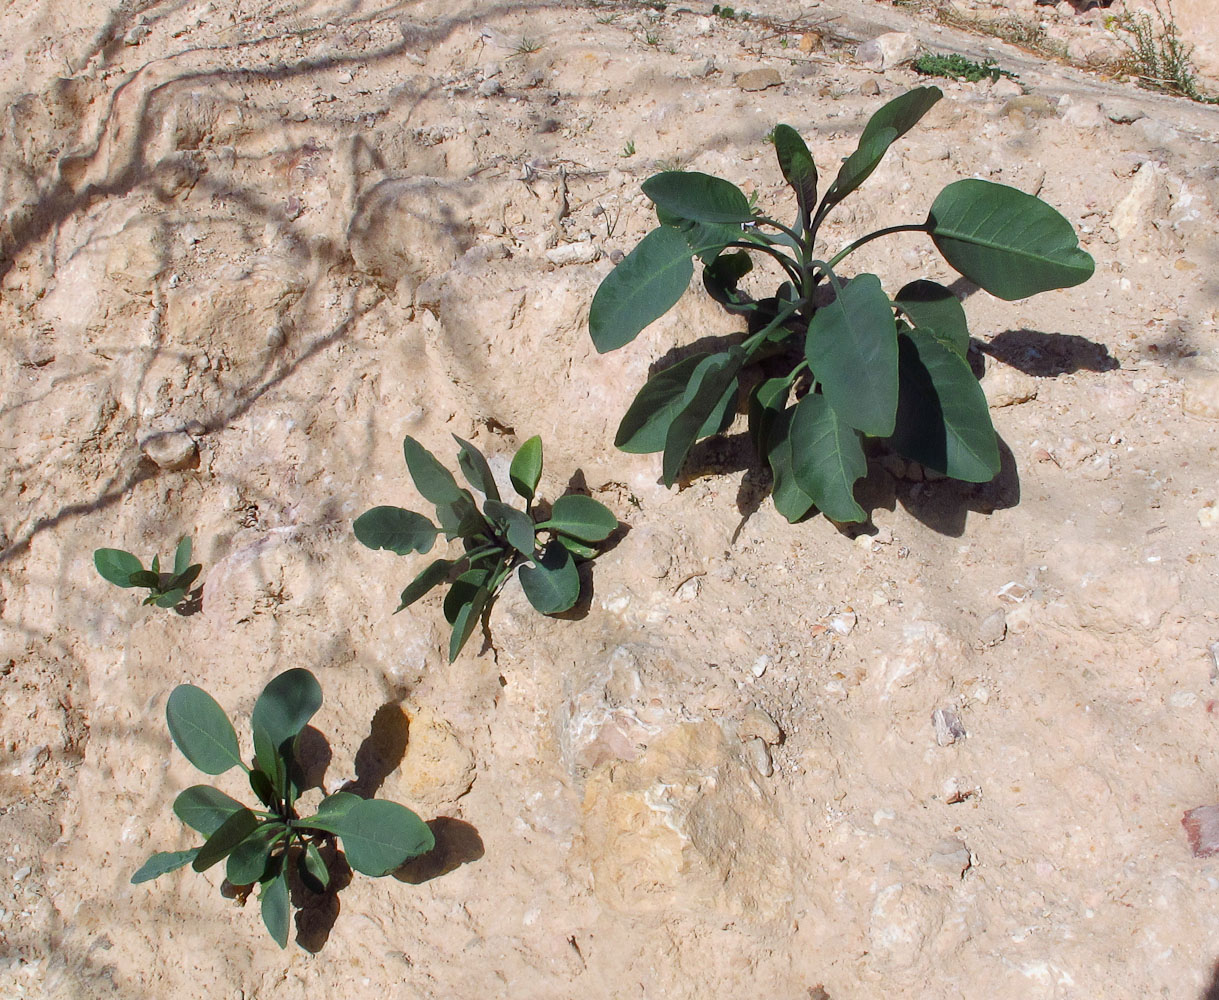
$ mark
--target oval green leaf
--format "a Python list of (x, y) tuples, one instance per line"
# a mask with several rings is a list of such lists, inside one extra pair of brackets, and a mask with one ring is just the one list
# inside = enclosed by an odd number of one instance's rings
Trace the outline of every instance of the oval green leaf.
[(898, 371), (897, 330), (892, 308), (878, 277), (872, 274), (861, 274), (838, 288), (835, 300), (817, 310), (810, 323), (806, 340), (806, 356), (829, 404), (847, 425), (874, 436), (887, 436), (893, 431), (898, 395)]
[(166, 717), (172, 739), (184, 755), (195, 767), (209, 775), (218, 775), (242, 763), (234, 727), (219, 704), (203, 690), (192, 685), (180, 685), (170, 694), (166, 708)]
[(189, 536), (185, 536), (180, 541), (175, 552), (175, 556), (173, 574), (177, 576), (185, 572), (190, 565), (190, 561), (192, 550), (192, 543)]
[(255, 814), (247, 808), (243, 807), (230, 815), (210, 836), (199, 852), (192, 864), (193, 869), (198, 872), (203, 872), (228, 856), (231, 851), (257, 830), (261, 822)]
[(673, 216), (699, 223), (743, 223), (751, 221), (753, 216), (747, 196), (735, 184), (704, 173), (681, 171), (665, 171), (649, 178), (642, 185), (643, 192), (659, 208)]
[(867, 473), (867, 463), (859, 433), (841, 420), (823, 395), (810, 393), (802, 398), (795, 407), (790, 428), (790, 443), (793, 471), (797, 485), (826, 516), (839, 523), (861, 522), (867, 515), (854, 499), (854, 484)]
[(525, 558), (532, 558), (535, 550), (535, 526), (531, 518), (522, 511), (497, 501), (487, 500), (484, 504), (484, 512), (496, 526), (500, 528), (509, 544)]
[(282, 754), (285, 743), (295, 738), (322, 705), (322, 691), (315, 677), (305, 668), (293, 668), (278, 675), (269, 682), (257, 699), (251, 717), (252, 724), (264, 730), (277, 750)]
[(618, 520), (605, 505), (589, 497), (572, 493), (555, 500), (550, 519), (539, 526), (549, 528), (582, 541), (593, 543), (603, 541), (618, 528)]
[[(645, 454), (663, 451), (669, 427), (693, 395), (696, 371), (714, 356), (709, 354), (696, 354), (652, 376), (639, 392), (620, 423), (615, 439), (615, 446), (628, 453)], [(699, 438), (720, 432), (731, 419), (730, 407), (735, 398), (735, 392), (724, 393), (721, 403), (698, 430)]]
[(805, 517), (813, 507), (813, 500), (798, 485), (793, 471), (790, 429), (794, 408), (786, 408), (774, 416), (768, 435), (766, 456), (773, 475), (772, 497), (776, 510), (791, 523), (795, 523)]
[(132, 575), (144, 571), (141, 562), (132, 554), (123, 550), (103, 548), (94, 551), (95, 567), (101, 576), (109, 582), (124, 588), (135, 586), (130, 579)]
[(914, 329), (900, 335), (901, 383), (897, 427), (890, 444), (902, 455), (952, 478), (968, 482), (988, 482), (1000, 472), (1000, 454), (985, 395), (968, 364), (953, 348), (929, 331)]
[(329, 886), (330, 880), (329, 870), (315, 843), (309, 842), (300, 855), (300, 871), (303, 878), (310, 879), (319, 890), (323, 891)]
[(468, 494), (458, 486), (452, 474), (421, 444), (410, 436), (406, 436), (403, 445), (404, 455), (409, 473), (420, 495), (438, 507), (452, 504)]
[(773, 140), (779, 165), (784, 178), (796, 193), (803, 223), (807, 227), (812, 212), (816, 205), (818, 176), (813, 158), (802, 138), (796, 130), (784, 124), (779, 124), (774, 129)]
[(360, 800), (337, 812), (320, 812), (308, 822), (308, 826), (332, 833), (340, 837), (347, 861), (355, 870), (374, 877), (383, 876), (399, 867), (409, 859), (428, 852), (435, 847), (434, 836), (426, 824), (412, 811), (396, 803), (384, 800)]
[(950, 289), (930, 280), (917, 280), (904, 286), (894, 300), (895, 305), (910, 321), (912, 326), (934, 330), (938, 336), (948, 341), (962, 358), (967, 356), (970, 340), (965, 310)]
[(510, 465), (509, 477), (515, 491), (528, 502), (533, 501), (543, 468), (543, 446), (541, 437), (535, 435), (520, 446)]
[(714, 355), (700, 364), (692, 376), (680, 410), (670, 423), (666, 433), (662, 466), (662, 480), (667, 487), (672, 487), (691, 448), (716, 413), (734, 410), (738, 390), (737, 375), (745, 359), (745, 354), (738, 346)]
[(620, 348), (634, 339), (643, 329), (666, 313), (685, 292), (693, 275), (692, 251), (684, 236), (674, 228), (662, 226), (647, 235), (601, 282), (590, 306), (589, 329), (596, 351), (603, 353)]
[(266, 823), (232, 849), (226, 864), (226, 878), (234, 885), (249, 885), (264, 880), (271, 854), (276, 844), (287, 835), (287, 827), (280, 823)]
[(264, 924), (272, 937), (281, 949), (286, 948), (289, 934), (291, 918), (290, 893), (285, 874), (281, 872), (262, 884), (259, 895), (261, 914)]
[(532, 565), (522, 565), (519, 572), (521, 585), (532, 606), (542, 614), (556, 614), (570, 609), (579, 598), (580, 588), (579, 574), (571, 553), (559, 543), (551, 542)]
[(131, 884), (138, 884), (155, 879), (163, 875), (177, 870), (191, 863), (199, 852), (199, 848), (175, 852), (159, 852), (152, 855), (131, 877)]
[(455, 560), (439, 559), (432, 562), (412, 580), (400, 595), (400, 603), (395, 613), (399, 612), (408, 607), (432, 590), (436, 586), (444, 581), (455, 564)]
[(500, 500), (500, 495), (493, 474), (483, 454), (472, 444), (454, 434), (453, 436), (459, 445), (458, 461), (459, 467), (469, 484), (482, 493), (487, 499)]
[(1052, 289), (1071, 287), (1091, 278), (1095, 266), (1092, 257), (1080, 247), (1073, 227), (1060, 213), (1036, 197), (1007, 186), (978, 179), (965, 179), (948, 185), (934, 201), (927, 222), (929, 232), (938, 249), (951, 266), (990, 293), (1006, 300), (1015, 300)]
[(371, 549), (385, 549), (400, 555), (416, 552), (425, 553), (431, 550), (440, 530), (425, 517), (415, 512), (392, 506), (378, 506), (367, 511), (356, 519), (353, 524), (354, 533), (361, 543)]
[(232, 814), (246, 808), (243, 804), (214, 788), (204, 785), (196, 785), (188, 788), (178, 795), (173, 806), (174, 813), (188, 826), (207, 837), (211, 836)]

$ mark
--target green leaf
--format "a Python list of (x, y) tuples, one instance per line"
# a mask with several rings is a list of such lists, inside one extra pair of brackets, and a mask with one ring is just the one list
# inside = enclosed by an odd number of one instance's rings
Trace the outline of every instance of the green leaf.
[(985, 395), (966, 361), (948, 344), (929, 331), (914, 329), (900, 335), (901, 381), (897, 427), (890, 443), (899, 453), (949, 477), (968, 482), (989, 482), (1000, 470), (1000, 454)]
[(109, 582), (124, 588), (136, 586), (130, 582), (131, 575), (143, 571), (142, 563), (132, 554), (123, 550), (103, 548), (94, 551), (94, 560), (95, 566), (100, 575)]
[(543, 465), (543, 445), (540, 436), (535, 435), (520, 446), (510, 465), (509, 477), (515, 491), (529, 503), (533, 500), (541, 476)]
[(422, 445), (410, 436), (406, 436), (403, 445), (404, 455), (409, 473), (420, 495), (439, 508), (453, 503), (470, 495), (458, 486), (452, 474)]
[(532, 558), (535, 550), (535, 526), (531, 518), (524, 512), (494, 500), (487, 500), (484, 504), (484, 512), (493, 522), (503, 530), (509, 544), (525, 558)]
[(141, 569), (130, 576), (128, 585), (132, 587), (139, 587), (148, 588), (154, 591), (159, 591), (160, 587), (161, 578), (159, 573)]
[(750, 434), (757, 452), (761, 456), (767, 455), (770, 429), (778, 415), (782, 413), (786, 406), (792, 383), (791, 378), (784, 377), (765, 380), (754, 387), (750, 395), (748, 414)]
[(285, 874), (282, 869), (276, 876), (262, 883), (259, 896), (261, 913), (264, 924), (272, 937), (281, 949), (286, 948), (290, 927), (291, 910), (289, 890)]
[(933, 86), (915, 88), (887, 103), (872, 116), (862, 132), (857, 148), (848, 158), (841, 168), (835, 181), (824, 197), (822, 211), (839, 202), (859, 187), (874, 171), (893, 142), (910, 130), (943, 95), (939, 88)]
[(157, 606), (163, 608), (172, 608), (184, 601), (186, 594), (181, 588), (168, 591), (156, 597), (153, 603)]
[(174, 813), (188, 826), (207, 837), (211, 836), (230, 816), (246, 807), (241, 803), (222, 792), (209, 786), (195, 785), (178, 794), (173, 806)]
[[(256, 766), (250, 770), (248, 777), (252, 791), (263, 805), (271, 808), (274, 804), (277, 792), (273, 778), (267, 773)], [(256, 737), (256, 764), (257, 765), (257, 747), (258, 741)]]
[(724, 411), (725, 399), (730, 413), (734, 408), (738, 388), (737, 375), (746, 355), (738, 346), (714, 355), (698, 366), (683, 397), (683, 405), (671, 422), (666, 433), (662, 466), (662, 480), (667, 487), (673, 485), (691, 448), (713, 416)]
[(170, 587), (174, 589), (179, 589), (185, 592), (198, 576), (202, 568), (201, 564), (197, 564), (189, 566), (183, 571), (174, 575), (170, 582)]
[(554, 504), (550, 519), (537, 527), (548, 528), (586, 542), (599, 542), (604, 540), (618, 528), (618, 520), (607, 507), (592, 498), (577, 494), (572, 494), (558, 498)]
[(276, 749), (283, 755), (286, 743), (294, 739), (319, 709), (322, 702), (321, 688), (315, 677), (305, 668), (293, 668), (278, 675), (269, 682), (257, 699), (251, 717), (252, 725), (264, 729)]
[(684, 219), (700, 223), (743, 223), (751, 221), (753, 216), (747, 196), (735, 185), (725, 180), (699, 172), (665, 171), (651, 177), (643, 183), (642, 190), (659, 209)]
[(1094, 272), (1094, 259), (1079, 247), (1073, 227), (1061, 214), (1040, 199), (1011, 187), (977, 179), (965, 179), (948, 185), (934, 201), (926, 224), (935, 244), (950, 265), (990, 293), (1006, 300), (1015, 300), (1047, 290), (1074, 286), (1087, 280)]
[[(352, 793), (340, 791), (332, 794), (323, 799), (319, 804), (316, 816), (325, 819), (334, 819), (345, 815), (353, 807), (360, 802), (365, 801), (361, 797)], [(310, 829), (310, 821), (306, 820), (299, 825)], [(324, 829), (322, 826), (317, 829)]]
[(160, 572), (159, 555), (154, 555), (151, 565), (151, 572), (159, 577)]
[(570, 609), (578, 600), (581, 586), (578, 571), (571, 553), (561, 543), (551, 542), (531, 565), (522, 565), (519, 572), (521, 585), (529, 602), (542, 614), (556, 614)]
[(854, 483), (867, 473), (867, 464), (859, 433), (844, 423), (829, 404), (824, 395), (810, 393), (802, 398), (795, 408), (790, 427), (790, 445), (795, 479), (802, 492), (809, 496), (822, 512), (837, 523), (865, 521), (866, 514), (854, 499)]
[(500, 495), (491, 470), (483, 454), (473, 445), (454, 434), (454, 438), (460, 446), (458, 457), (459, 468), (471, 486), (483, 493), (486, 498), (499, 501)]
[(361, 800), (336, 813), (320, 813), (308, 821), (309, 826), (335, 834), (341, 838), (347, 861), (355, 870), (374, 877), (386, 875), (411, 858), (426, 853), (434, 848), (435, 842), (432, 832), (416, 814), (399, 804), (384, 800)]
[(656, 212), (658, 221), (664, 226), (672, 227), (682, 233), (692, 255), (697, 256), (705, 263), (712, 263), (728, 245), (747, 237), (739, 223), (731, 224), (698, 222), (680, 217), (658, 206)]
[(603, 353), (619, 348), (632, 341), (643, 329), (666, 313), (685, 292), (693, 275), (692, 250), (680, 231), (662, 225), (647, 235), (601, 282), (590, 306), (589, 329), (596, 351)]
[(199, 847), (189, 850), (173, 852), (162, 852), (154, 853), (133, 875), (130, 880), (131, 884), (138, 884), (152, 880), (181, 868), (191, 863), (199, 852)]
[(288, 834), (288, 828), (282, 823), (267, 822), (263, 824), (249, 836), (233, 848), (228, 857), (226, 868), (226, 878), (234, 885), (250, 885), (264, 879), (273, 848)]
[(948, 341), (962, 358), (967, 356), (970, 340), (965, 311), (960, 302), (949, 289), (930, 280), (917, 280), (904, 286), (894, 300), (895, 305), (910, 321), (913, 326), (934, 330), (938, 336)]
[(476, 627), (480, 616), (490, 597), (490, 586), (495, 564), (489, 567), (470, 570), (462, 574), (454, 582), (447, 595), (444, 604), (445, 615), (452, 627), (449, 646), (449, 663), (454, 661)]
[(597, 549), (573, 538), (563, 535), (559, 535), (557, 539), (559, 543), (571, 553), (574, 558), (587, 560), (595, 558), (598, 553)]
[(244, 807), (230, 815), (210, 836), (197, 855), (192, 865), (195, 871), (202, 873), (227, 856), (231, 851), (258, 828), (261, 821), (250, 809)]
[(804, 141), (796, 130), (784, 124), (775, 126), (773, 139), (780, 168), (784, 178), (796, 193), (803, 223), (807, 227), (817, 201), (818, 176), (814, 161)]
[[(696, 372), (707, 365), (715, 355), (698, 353), (652, 376), (640, 391), (622, 419), (615, 440), (615, 446), (628, 453), (643, 454), (663, 451), (669, 428), (675, 418), (689, 402), (698, 383)], [(731, 406), (736, 394), (728, 391), (721, 399), (721, 405), (715, 408), (698, 432), (698, 438), (717, 433), (731, 420)]]
[(768, 436), (766, 457), (774, 478), (772, 497), (776, 510), (790, 522), (794, 523), (805, 517), (813, 506), (813, 500), (799, 487), (793, 470), (790, 431), (794, 407), (782, 410), (773, 419)]
[(166, 708), (166, 717), (172, 739), (187, 759), (197, 768), (207, 774), (217, 775), (242, 764), (234, 727), (219, 704), (203, 690), (192, 685), (180, 685), (170, 694)]
[(395, 609), (396, 613), (408, 607), (432, 590), (436, 586), (444, 581), (457, 561), (446, 559), (437, 559), (431, 563), (415, 577), (401, 593), (399, 607)]
[(175, 557), (173, 573), (176, 576), (183, 574), (190, 565), (190, 561), (192, 550), (192, 543), (189, 536), (185, 536), (180, 541), (175, 552)]
[(483, 516), (479, 511), (471, 494), (462, 489), (454, 500), (445, 504), (438, 504), (436, 508), (437, 518), (446, 536), (450, 540), (457, 537), (466, 538), (482, 533), (489, 534), (489, 529)]
[(897, 401), (897, 330), (891, 306), (877, 276), (863, 273), (838, 288), (834, 302), (818, 309), (810, 322), (806, 342), (806, 353), (810, 366), (828, 401), (840, 418), (852, 427), (874, 436), (887, 436), (893, 432)]
[(286, 799), (288, 790), (287, 762), (265, 726), (257, 721), (251, 725), (255, 752), (255, 764), (257, 771), (262, 773), (269, 783), (272, 794), (279, 799)]
[(417, 513), (393, 506), (378, 506), (367, 511), (356, 519), (353, 524), (354, 533), (359, 541), (370, 549), (385, 549), (404, 556), (411, 552), (427, 553), (433, 546), (438, 533), (437, 527), (425, 517)]
[(753, 269), (752, 259), (746, 250), (739, 250), (721, 254), (703, 268), (703, 283), (706, 290), (713, 298), (731, 312), (742, 314), (758, 311), (759, 305), (739, 290), (738, 286), (741, 279)]
[(329, 885), (330, 881), (329, 870), (315, 843), (309, 842), (301, 853), (300, 858), (300, 870), (303, 878), (311, 879), (323, 892)]

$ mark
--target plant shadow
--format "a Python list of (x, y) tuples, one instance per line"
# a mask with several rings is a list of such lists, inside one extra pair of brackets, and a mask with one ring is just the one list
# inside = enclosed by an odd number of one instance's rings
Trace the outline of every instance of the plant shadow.
[(1041, 377), (1055, 377), (1080, 371), (1108, 372), (1119, 369), (1121, 364), (1110, 353), (1106, 346), (1077, 335), (1044, 332), (1024, 328), (1004, 330), (986, 342), (974, 340), (974, 346), (984, 354), (1030, 375)]
[(485, 853), (484, 844), (476, 828), (463, 820), (444, 816), (429, 820), (427, 824), (435, 839), (435, 846), (432, 851), (412, 859), (391, 874), (400, 882), (417, 885), (445, 875), (468, 863), (481, 859)]

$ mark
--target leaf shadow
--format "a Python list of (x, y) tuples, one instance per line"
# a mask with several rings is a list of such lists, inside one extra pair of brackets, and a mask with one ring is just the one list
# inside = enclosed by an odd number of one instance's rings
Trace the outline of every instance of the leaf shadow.
[(986, 342), (974, 340), (974, 345), (984, 354), (1030, 375), (1041, 377), (1055, 377), (1080, 371), (1106, 372), (1120, 369), (1120, 362), (1111, 355), (1106, 346), (1078, 335), (1042, 332), (1026, 328), (1004, 330)]
[(442, 816), (430, 820), (427, 824), (435, 839), (435, 846), (432, 851), (412, 859), (391, 874), (400, 882), (417, 885), (445, 875), (468, 863), (481, 859), (485, 853), (484, 844), (476, 828), (463, 820)]

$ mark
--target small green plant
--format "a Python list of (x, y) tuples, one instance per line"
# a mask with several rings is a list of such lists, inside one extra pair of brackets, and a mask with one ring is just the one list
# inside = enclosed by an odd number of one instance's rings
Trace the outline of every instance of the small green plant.
[[(642, 184), (660, 222), (603, 280), (592, 301), (588, 328), (599, 353), (621, 348), (672, 307), (689, 286), (695, 256), (703, 262), (703, 286), (724, 308), (747, 317), (748, 331), (727, 349), (690, 355), (652, 376), (623, 417), (614, 443), (627, 453), (663, 452), (662, 481), (672, 486), (696, 440), (726, 431), (745, 393), (751, 438), (773, 474), (775, 507), (792, 522), (805, 516), (815, 507), (837, 522), (858, 522), (867, 516), (854, 497), (855, 484), (867, 471), (865, 444), (879, 438), (894, 452), (955, 479), (979, 483), (991, 480), (1000, 470), (1000, 453), (985, 398), (966, 358), (970, 339), (963, 307), (949, 289), (927, 279), (910, 282), (891, 301), (876, 274), (842, 277), (838, 267), (850, 254), (878, 237), (905, 232), (928, 235), (950, 266), (995, 296), (1010, 300), (1084, 282), (1095, 268), (1068, 221), (1041, 200), (1008, 186), (977, 179), (957, 180), (938, 194), (925, 221), (892, 226), (858, 238), (827, 259), (817, 252), (819, 230), (830, 212), (868, 179), (894, 141), (911, 129), (943, 95), (936, 87), (920, 87), (892, 100), (870, 118), (857, 144), (818, 203), (818, 173), (808, 148), (794, 129), (779, 124), (772, 135), (781, 173), (794, 192), (799, 214), (791, 228), (758, 212), (738, 186), (703, 173), (665, 171)], [(786, 278), (773, 296), (754, 300), (739, 284), (754, 267), (750, 253), (766, 254)]]
[(987, 59), (980, 64), (957, 53), (947, 55), (935, 54), (923, 55), (914, 62), (913, 67), (916, 72), (922, 75), (964, 80), (968, 82), (977, 82), (986, 77), (996, 83), (1002, 76), (1015, 80), (1017, 76), (1010, 71), (999, 68), (994, 59)]
[(374, 507), (353, 522), (357, 539), (371, 549), (386, 549), (401, 555), (430, 552), (440, 532), (449, 540), (460, 539), (465, 551), (458, 557), (433, 560), (402, 592), (396, 612), (405, 609), (442, 582), (453, 579), (444, 602), (444, 614), (452, 629), (448, 651), (450, 663), (456, 658), (498, 591), (516, 568), (527, 600), (540, 612), (551, 616), (572, 609), (582, 590), (576, 561), (596, 558), (598, 545), (614, 532), (619, 524), (610, 510), (596, 500), (575, 493), (557, 498), (547, 517), (539, 517), (534, 505), (543, 462), (542, 441), (536, 436), (523, 443), (512, 460), (508, 476), (514, 490), (526, 502), (523, 510), (504, 504), (489, 465), (479, 449), (454, 435), (459, 447), (458, 464), (468, 483), (485, 496), (481, 512), (470, 492), (460, 487), (450, 472), (421, 444), (407, 435), (403, 444), (406, 466), (419, 493), (435, 507), (439, 527), (420, 514), (392, 506)]
[(528, 36), (523, 36), (514, 47), (514, 53), (518, 55), (526, 55), (538, 52), (542, 47), (541, 41)]
[(645, 36), (645, 43), (649, 46), (655, 47), (659, 45), (660, 37), (657, 33), (651, 32), (647, 32)]
[(624, 158), (628, 158), (635, 155), (636, 151), (636, 145), (634, 139), (627, 141), (620, 154)]
[(735, 20), (746, 21), (753, 17), (750, 11), (737, 11), (730, 6), (722, 6), (716, 3), (711, 10), (712, 15), (725, 20)]
[(94, 564), (100, 575), (109, 582), (124, 588), (144, 588), (150, 591), (143, 604), (166, 608), (178, 607), (186, 598), (190, 587), (202, 570), (201, 564), (190, 565), (192, 545), (189, 536), (181, 539), (175, 552), (173, 572), (161, 573), (159, 556), (154, 556), (150, 568), (146, 570), (138, 558), (131, 553), (120, 549), (101, 548), (94, 551)]
[(1116, 33), (1128, 52), (1128, 57), (1134, 72), (1144, 87), (1182, 96), (1204, 103), (1219, 103), (1219, 98), (1204, 95), (1198, 88), (1195, 68), (1192, 59), (1193, 47), (1181, 38), (1170, 0), (1162, 8), (1157, 0), (1151, 0), (1155, 17), (1144, 11), (1132, 12), (1127, 8), (1107, 19), (1106, 26)]
[(206, 838), (202, 846), (183, 851), (155, 853), (132, 877), (132, 884), (144, 883), (190, 864), (200, 873), (225, 860), (227, 881), (239, 887), (258, 883), (261, 913), (265, 926), (280, 948), (286, 947), (291, 914), (289, 885), (292, 869), (308, 887), (321, 892), (330, 885), (329, 867), (321, 852), (339, 837), (349, 867), (373, 877), (384, 876), (434, 847), (433, 833), (416, 814), (395, 802), (366, 799), (344, 790), (321, 799), (314, 816), (299, 819), (295, 806), (305, 783), (295, 756), (300, 733), (322, 704), (320, 684), (309, 671), (298, 668), (281, 673), (268, 684), (255, 703), (251, 719), (254, 754), (252, 767), (244, 764), (233, 725), (219, 704), (198, 686), (181, 685), (171, 693), (165, 711), (172, 740), (191, 764), (208, 775), (218, 775), (241, 767), (263, 808), (254, 810), (209, 785), (195, 785), (178, 794), (172, 810), (188, 826)]

